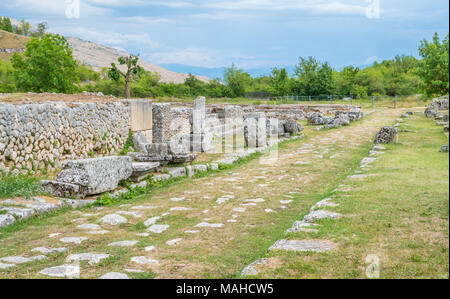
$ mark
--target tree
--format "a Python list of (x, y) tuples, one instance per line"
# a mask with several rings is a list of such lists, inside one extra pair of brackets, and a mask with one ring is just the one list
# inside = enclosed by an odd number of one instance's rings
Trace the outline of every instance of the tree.
[(245, 96), (245, 89), (247, 85), (248, 85), (252, 78), (251, 77), (248, 73), (246, 73), (241, 69), (237, 68), (234, 64), (229, 68), (225, 69), (224, 75), (224, 79), (230, 89), (231, 89), (233, 98), (234, 97), (241, 97)]
[(423, 58), (421, 67), (419, 73), (424, 82), (424, 93), (429, 96), (449, 94), (449, 34), (441, 42), (438, 33), (435, 33), (432, 42), (428, 42), (425, 38), (420, 44), (419, 49), (420, 56)]
[(299, 94), (307, 96), (324, 95), (328, 95), (333, 93), (334, 89), (333, 69), (329, 65), (328, 63), (319, 63), (316, 59), (312, 57), (308, 57), (307, 59), (300, 57), (299, 63), (296, 67), (295, 74), (297, 77), (295, 84), (294, 90)]
[(339, 78), (338, 76), (339, 93), (343, 95), (352, 95), (355, 88), (356, 83), (356, 79), (359, 72), (359, 68), (355, 68), (354, 66), (346, 66), (341, 72)]
[(40, 38), (45, 35), (45, 33), (48, 27), (48, 24), (46, 22), (42, 22), (37, 25), (37, 30), (35, 34), (35, 36)]
[(109, 70), (108, 74), (111, 79), (117, 82), (121, 76), (125, 79), (125, 95), (127, 99), (131, 97), (130, 89), (130, 85), (132, 81), (132, 76), (137, 74), (140, 71), (141, 67), (137, 65), (139, 58), (137, 54), (137, 56), (133, 55), (123, 56), (118, 58), (119, 65), (125, 65), (127, 69), (126, 74), (118, 69), (115, 63), (111, 63), (111, 67)]
[(30, 33), (31, 26), (29, 22), (28, 22), (23, 19), (22, 18), (20, 25), (21, 34), (25, 36), (28, 36)]
[(76, 70), (77, 64), (73, 57), (72, 51), (68, 42), (63, 36), (57, 35), (45, 34), (42, 39), (33, 38), (27, 43), (25, 53), (22, 55), (15, 53), (12, 58), (11, 61), (15, 71), (17, 86), (23, 90), (37, 92), (52, 92), (71, 93), (75, 92), (77, 88), (75, 84), (80, 81), (76, 74)]
[(1, 29), (5, 31), (13, 33), (11, 32), (13, 32), (13, 28), (10, 18), (6, 17), (4, 17), (1, 23), (2, 23), (1, 26), (0, 30)]
[(288, 95), (290, 86), (289, 87), (290, 80), (287, 72), (285, 68), (279, 69), (275, 68), (272, 70), (272, 74), (270, 77), (270, 83), (271, 91), (272, 95), (277, 96), (283, 96)]
[(199, 86), (202, 82), (193, 75), (190, 72), (188, 76), (185, 80), (184, 84), (189, 87), (193, 89), (195, 89), (199, 87)]

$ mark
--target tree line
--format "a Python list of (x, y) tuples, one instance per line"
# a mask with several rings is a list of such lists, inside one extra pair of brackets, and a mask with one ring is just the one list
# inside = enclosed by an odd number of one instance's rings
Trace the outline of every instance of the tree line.
[(17, 34), (25, 36), (40, 37), (44, 36), (46, 29), (47, 31), (48, 26), (46, 22), (39, 23), (36, 28), (37, 29), (32, 29), (32, 28), (31, 24), (27, 21), (23, 19), (21, 20), (19, 25), (17, 26), (13, 26), (10, 18), (6, 17), (0, 17), (0, 29), (8, 32)]
[(285, 68), (274, 68), (269, 76), (254, 77), (234, 65), (225, 70), (223, 80), (216, 79), (206, 83), (190, 74), (183, 84), (161, 82), (160, 74), (146, 71), (139, 66), (139, 56), (120, 57), (118, 63), (126, 68), (128, 72), (123, 72), (114, 64), (97, 72), (88, 66), (79, 64), (74, 60), (72, 51), (66, 39), (59, 35), (45, 34), (41, 37), (32, 37), (23, 54), (14, 54), (10, 62), (0, 62), (0, 92), (14, 92), (19, 91), (75, 93), (83, 91), (100, 92), (109, 95), (143, 98), (150, 97), (193, 97), (201, 95), (214, 98), (231, 98), (244, 97), (247, 92), (268, 92), (272, 96), (298, 95), (303, 96), (340, 95), (360, 97), (384, 95), (391, 96), (421, 94), (428, 96), (449, 94), (449, 35), (441, 40), (436, 33), (431, 41), (423, 40), (418, 47), (421, 60), (411, 56), (399, 55), (393, 59), (384, 61), (362, 69), (352, 66), (348, 66), (339, 71), (332, 68), (329, 63), (319, 61), (313, 57), (300, 57), (294, 73), (290, 76)]

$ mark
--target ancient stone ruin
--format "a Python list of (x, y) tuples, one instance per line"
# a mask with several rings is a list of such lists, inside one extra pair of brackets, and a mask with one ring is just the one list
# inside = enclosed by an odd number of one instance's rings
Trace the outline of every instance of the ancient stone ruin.
[(374, 144), (388, 144), (394, 142), (398, 142), (398, 132), (397, 128), (391, 127), (383, 127), (376, 135), (374, 142)]
[(334, 116), (327, 116), (321, 112), (310, 112), (307, 116), (308, 124), (313, 125), (324, 125), (328, 129), (334, 128), (342, 126), (346, 126), (350, 124), (350, 122), (359, 120), (364, 117), (364, 113), (359, 109), (351, 109), (350, 111), (346, 111), (340, 110), (334, 111)]
[(56, 181), (42, 181), (43, 186), (47, 192), (55, 196), (69, 198), (75, 197), (78, 198), (83, 198), (89, 195), (93, 195), (98, 194), (116, 189), (120, 181), (123, 181), (129, 178), (133, 172), (131, 157), (122, 156), (124, 157), (108, 157), (69, 161), (63, 163), (62, 171), (58, 175)]
[[(286, 138), (297, 135), (305, 129), (297, 122), (307, 117), (310, 124), (325, 125), (329, 128), (346, 125), (364, 116), (361, 110), (353, 106), (325, 105), (312, 106), (306, 105), (267, 106), (233, 105), (206, 105), (205, 97), (199, 97), (191, 104), (153, 103), (149, 100), (126, 100), (102, 103), (76, 103), (54, 102), (20, 105), (0, 104), (0, 170), (15, 174), (60, 171), (55, 180), (42, 181), (42, 185), (48, 193), (60, 198), (83, 198), (116, 190), (121, 181), (132, 180), (139, 183), (151, 174), (157, 180), (180, 176), (192, 175), (196, 172), (217, 169), (219, 164), (235, 163), (238, 159), (264, 149)], [(202, 153), (224, 153), (221, 159), (213, 163), (189, 166)], [(119, 155), (127, 143), (130, 150), (124, 157)], [(162, 168), (168, 165), (185, 164), (181, 167)]]
[[(444, 133), (449, 134), (449, 96), (439, 98), (433, 99), (431, 103), (428, 106), (425, 111), (425, 116), (428, 118), (434, 118), (437, 126), (442, 126)], [(440, 151), (443, 152), (448, 152), (449, 146), (447, 145), (442, 145)]]

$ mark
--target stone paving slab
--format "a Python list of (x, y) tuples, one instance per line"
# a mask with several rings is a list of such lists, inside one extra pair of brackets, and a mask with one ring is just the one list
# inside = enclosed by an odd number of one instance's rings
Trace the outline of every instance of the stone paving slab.
[(304, 252), (326, 252), (331, 250), (335, 248), (337, 245), (329, 241), (323, 240), (287, 240), (283, 239), (276, 242), (273, 246), (269, 248), (268, 252), (271, 252), (281, 250), (291, 251)]
[(80, 269), (78, 266), (70, 265), (62, 265), (60, 266), (53, 267), (49, 268), (46, 268), (40, 271), (41, 274), (46, 275), (52, 277), (59, 277), (61, 278), (74, 277), (80, 274)]
[(258, 266), (263, 266), (267, 264), (268, 260), (269, 259), (263, 258), (262, 258), (245, 267), (241, 273), (241, 277), (246, 278), (244, 277), (250, 276), (254, 276), (258, 274), (259, 274)]
[(85, 253), (80, 253), (82, 254), (74, 254), (70, 255), (67, 259), (69, 261), (88, 261), (88, 264), (91, 265), (96, 264), (105, 259), (111, 256), (108, 254)]
[(342, 215), (338, 213), (328, 211), (324, 210), (316, 210), (318, 211), (313, 211), (304, 217), (304, 221), (309, 222), (314, 222), (315, 220), (328, 219), (337, 219), (342, 217)]
[(42, 255), (38, 255), (40, 256), (27, 257), (23, 257), (17, 256), (6, 257), (0, 258), (0, 261), (13, 264), (22, 264), (27, 263), (38, 260), (42, 260), (47, 259), (47, 257)]
[(116, 272), (109, 272), (99, 278), (100, 279), (116, 279), (114, 280), (123, 279), (130, 279), (127, 275), (122, 273)]

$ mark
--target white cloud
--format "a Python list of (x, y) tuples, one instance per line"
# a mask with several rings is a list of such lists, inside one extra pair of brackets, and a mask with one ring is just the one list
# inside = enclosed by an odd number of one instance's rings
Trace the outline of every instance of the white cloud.
[(270, 0), (239, 0), (235, 1), (229, 0), (221, 0), (223, 1), (210, 2), (206, 3), (205, 6), (223, 9), (234, 10), (251, 10), (284, 11), (295, 10), (311, 12), (326, 13), (349, 14), (364, 14), (366, 7), (363, 0), (359, 1), (359, 4), (355, 4), (355, 0), (347, 4), (340, 1), (310, 0), (280, 0), (276, 1)]
[(146, 5), (146, 1), (140, 0), (126, 0), (128, 1), (120, 0), (81, 0), (84, 1), (90, 2), (94, 4), (99, 4), (105, 6), (141, 6)]
[(180, 64), (197, 66), (202, 67), (219, 67), (223, 65), (222, 61), (217, 61), (216, 56), (212, 54), (205, 50), (199, 49), (192, 47), (188, 47), (188, 48), (177, 50), (158, 52), (146, 55), (146, 59), (147, 58), (154, 63), (159, 64)]
[[(40, 1), (32, 0), (1, 0), (5, 2), (6, 7), (22, 12), (26, 12), (36, 14), (51, 15), (65, 17), (66, 13), (66, 9), (68, 5), (65, 0), (38, 0)], [(80, 3), (80, 9), (81, 17), (86, 16), (98, 16), (109, 15), (113, 11), (107, 8), (97, 7), (85, 1), (81, 0)]]
[(159, 47), (161, 45), (159, 43), (151, 39), (147, 33), (139, 34), (125, 34), (114, 32), (98, 31), (98, 30), (82, 27), (70, 27), (66, 28), (60, 28), (57, 33), (60, 33), (65, 35), (77, 37), (83, 39), (97, 43), (106, 45), (111, 46), (125, 46), (130, 44), (144, 46), (147, 48), (154, 49)]
[(278, 64), (278, 62), (258, 56), (241, 54), (227, 52), (225, 53), (203, 49), (196, 48), (191, 46), (183, 49), (170, 50), (166, 51), (161, 51), (146, 55), (144, 55), (144, 58), (156, 64), (180, 64), (199, 67), (212, 68), (227, 66), (231, 65), (233, 63), (239, 67), (246, 68), (251, 68)]
[[(322, 0), (223, 0), (177, 1), (158, 1), (148, 0), (144, 3), (148, 5), (169, 7), (174, 8), (204, 8), (227, 10), (256, 11), (260, 10), (267, 11), (302, 11), (316, 13), (353, 14), (365, 14), (367, 5), (366, 0), (342, 0), (338, 1)], [(226, 14), (222, 11), (212, 14), (224, 18), (229, 18), (234, 17), (230, 14)], [(120, 0), (97, 0), (101, 2), (115, 2)], [(209, 17), (210, 13), (197, 15), (200, 16)], [(142, 3), (145, 0), (134, 0)]]
[[(13, 9), (21, 12), (25, 12), (35, 14), (41, 14), (47, 16), (51, 15), (55, 16), (66, 17), (66, 9), (68, 5), (65, 0), (2, 0), (9, 9)], [(81, 17), (88, 16), (100, 16), (112, 14), (112, 10), (105, 8), (95, 6), (86, 1), (80, 0), (80, 11)]]
[(134, 16), (130, 17), (120, 17), (116, 18), (117, 21), (141, 25), (146, 25), (165, 24), (173, 24), (178, 23), (178, 21), (174, 19), (158, 17), (151, 17), (137, 16)]
[(244, 13), (225, 12), (221, 11), (219, 12), (205, 13), (201, 13), (190, 15), (190, 17), (197, 19), (218, 20), (227, 20), (246, 19), (252, 19), (258, 17), (255, 15)]

